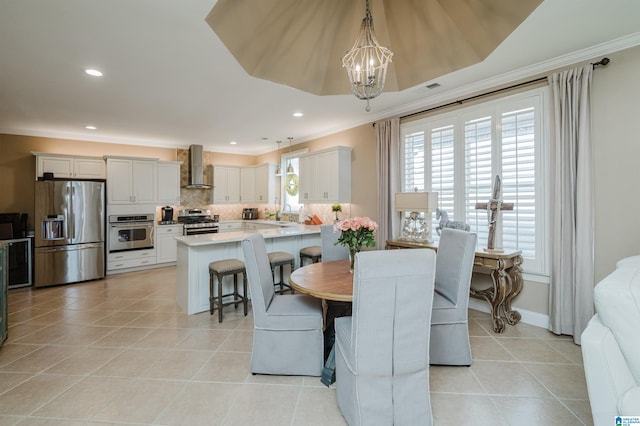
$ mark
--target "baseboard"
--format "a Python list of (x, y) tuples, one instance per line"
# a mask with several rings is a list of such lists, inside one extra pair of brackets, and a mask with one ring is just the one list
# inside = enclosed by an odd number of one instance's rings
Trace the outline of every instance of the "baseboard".
[[(546, 329), (550, 328), (549, 327), (549, 319), (548, 315), (522, 309), (516, 306), (512, 307), (521, 314), (521, 322), (531, 325)], [(482, 312), (491, 313), (490, 307), (487, 302), (478, 299), (470, 298), (469, 303), (469, 308)]]

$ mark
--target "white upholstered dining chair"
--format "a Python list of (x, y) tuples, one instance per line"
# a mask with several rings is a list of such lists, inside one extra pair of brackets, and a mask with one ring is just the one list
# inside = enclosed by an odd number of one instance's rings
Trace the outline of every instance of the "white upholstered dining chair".
[(438, 249), (436, 265), (435, 290), (431, 320), (430, 363), (440, 365), (460, 365), (469, 366), (472, 362), (468, 328), (468, 311), (469, 295), (477, 238), (476, 234), (461, 230), (445, 228), (441, 233)]
[(434, 286), (436, 252), (426, 249), (370, 251), (357, 253), (355, 261), (352, 317), (343, 317), (335, 319), (336, 337), (336, 396), (340, 410), (349, 425), (431, 425), (432, 419), (429, 390), (429, 342), (430, 328), (423, 326), (430, 320)]
[(264, 239), (261, 234), (253, 234), (241, 241), (250, 291), (254, 320), (254, 336), (250, 370), (255, 374), (299, 375), (320, 376), (323, 368), (323, 315), (320, 300), (307, 295), (297, 294), (276, 294)]
[(335, 245), (340, 235), (340, 232), (334, 232), (333, 225), (328, 224), (326, 225), (321, 225), (320, 229), (321, 233), (322, 261), (325, 262), (340, 260), (344, 260), (349, 258), (349, 252), (343, 245)]

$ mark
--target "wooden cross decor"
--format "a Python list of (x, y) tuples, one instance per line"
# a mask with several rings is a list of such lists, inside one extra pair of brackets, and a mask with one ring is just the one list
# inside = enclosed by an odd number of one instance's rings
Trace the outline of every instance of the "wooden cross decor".
[(496, 175), (492, 196), (488, 203), (476, 203), (475, 209), (487, 210), (489, 222), (489, 230), (487, 246), (484, 251), (498, 253), (503, 252), (503, 249), (495, 249), (495, 236), (498, 218), (501, 210), (513, 210), (515, 204), (511, 203), (503, 203), (501, 200), (501, 180), (499, 175)]

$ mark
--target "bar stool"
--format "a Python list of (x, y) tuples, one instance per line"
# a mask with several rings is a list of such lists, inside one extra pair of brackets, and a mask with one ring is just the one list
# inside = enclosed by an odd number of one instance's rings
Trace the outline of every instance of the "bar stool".
[(300, 257), (300, 266), (302, 267), (304, 264), (304, 259), (306, 258), (311, 259), (312, 263), (316, 263), (320, 261), (322, 256), (322, 246), (309, 246), (301, 249), (299, 253)]
[(277, 251), (279, 252), (274, 252), (268, 253), (268, 257), (274, 278), (275, 282), (275, 268), (280, 267), (280, 282), (276, 283), (274, 282), (274, 287), (280, 286), (280, 290), (276, 292), (280, 294), (284, 293), (286, 291), (284, 288), (290, 289), (293, 295), (294, 291), (291, 286), (284, 282), (284, 265), (290, 265), (291, 273), (295, 267), (295, 258), (292, 254), (285, 252)]
[[(218, 309), (218, 321), (221, 322), (223, 318), (222, 307), (227, 305), (234, 304), (236, 310), (239, 302), (242, 302), (244, 307), (244, 315), (246, 316), (248, 312), (247, 281), (245, 265), (244, 262), (236, 259), (227, 259), (209, 263), (210, 287), (210, 315), (212, 315), (215, 309)], [(223, 294), (223, 277), (233, 274), (233, 293)], [(238, 294), (238, 274), (243, 273), (243, 295)], [(217, 278), (218, 283), (217, 296), (214, 295), (214, 278)], [(223, 302), (223, 297), (233, 296), (233, 300)]]

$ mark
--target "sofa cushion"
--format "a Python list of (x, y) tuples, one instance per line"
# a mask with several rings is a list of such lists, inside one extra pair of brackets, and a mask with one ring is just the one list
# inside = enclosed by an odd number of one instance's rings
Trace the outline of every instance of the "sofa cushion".
[(594, 289), (594, 299), (596, 310), (603, 324), (611, 330), (620, 349), (636, 382), (640, 384), (640, 340), (637, 335), (640, 328), (640, 262), (622, 262), (616, 270), (606, 277)]

